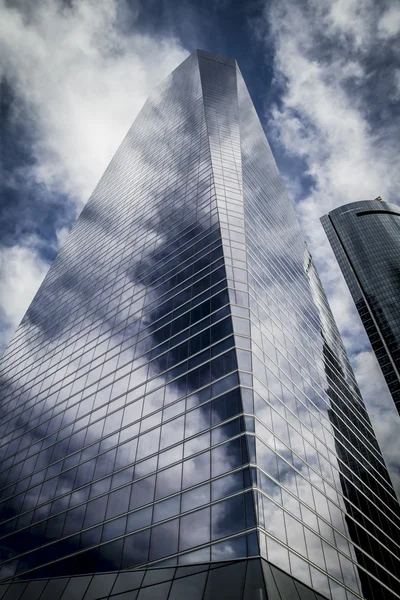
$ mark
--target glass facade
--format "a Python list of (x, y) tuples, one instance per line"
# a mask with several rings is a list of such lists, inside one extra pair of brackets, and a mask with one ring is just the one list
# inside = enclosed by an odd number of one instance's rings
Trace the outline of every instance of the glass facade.
[[(267, 599), (291, 600), (300, 585), (305, 598), (319, 595), (336, 600), (399, 598), (399, 507), (347, 357), (294, 212), (239, 69), (233, 59), (196, 50), (150, 96), (82, 212), (5, 353), (0, 368), (0, 486), (0, 579), (4, 581), (4, 596), (51, 579), (87, 589), (93, 575), (141, 567), (154, 574), (159, 569), (204, 564), (211, 573), (214, 563), (247, 558), (246, 570), (259, 555), (280, 580)], [(248, 591), (243, 582), (243, 598), (261, 599), (263, 591)], [(173, 600), (173, 575), (160, 596)], [(81, 596), (62, 590), (64, 600)], [(223, 597), (208, 590), (203, 598)], [(138, 598), (153, 597), (140, 590)]]
[(400, 208), (377, 199), (356, 202), (339, 207), (323, 217), (321, 221), (349, 288), (397, 409), (400, 415), (400, 315), (399, 311), (400, 301)]
[(298, 581), (294, 580), (286, 573), (261, 559), (255, 559), (243, 560), (206, 563), (196, 565), (124, 571), (81, 576), (34, 580), (0, 585), (0, 599), (5, 600), (174, 600), (213, 600), (217, 598), (221, 600), (324, 600), (323, 597)]

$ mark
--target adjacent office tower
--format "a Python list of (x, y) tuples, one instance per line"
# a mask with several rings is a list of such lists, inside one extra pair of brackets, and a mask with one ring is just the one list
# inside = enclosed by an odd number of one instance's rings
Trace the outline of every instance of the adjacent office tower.
[(321, 221), (347, 283), (383, 373), (397, 409), (400, 414), (400, 208), (377, 199), (351, 203), (338, 208), (323, 217)]
[(233, 59), (195, 51), (151, 94), (80, 216), (5, 353), (1, 367), (1, 515), (0, 536), (2, 598), (95, 600), (99, 598), (272, 600), (341, 600), (399, 598), (399, 507), (354, 377), (316, 272), (240, 71)]

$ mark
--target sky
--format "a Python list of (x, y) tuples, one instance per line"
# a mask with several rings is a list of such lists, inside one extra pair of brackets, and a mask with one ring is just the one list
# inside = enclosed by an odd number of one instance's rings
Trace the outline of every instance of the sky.
[(33, 4), (22, 0), (0, 1), (1, 172), (0, 221), (0, 351), (6, 346), (75, 220), (152, 88), (197, 47), (236, 57), (293, 202), (326, 291), (398, 494), (400, 495), (400, 421), (343, 278), (319, 221), (319, 217), (343, 203), (380, 196), (386, 201), (400, 205), (399, 135), (400, 131), (400, 4), (395, 0), (230, 0), (36, 0)]

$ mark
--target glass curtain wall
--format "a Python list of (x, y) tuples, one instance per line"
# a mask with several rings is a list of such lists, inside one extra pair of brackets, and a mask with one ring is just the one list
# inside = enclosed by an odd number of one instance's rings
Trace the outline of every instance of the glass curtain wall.
[(400, 415), (400, 317), (399, 313), (400, 295), (400, 207), (376, 199), (356, 202), (342, 206), (320, 219), (347, 283), (397, 409)]

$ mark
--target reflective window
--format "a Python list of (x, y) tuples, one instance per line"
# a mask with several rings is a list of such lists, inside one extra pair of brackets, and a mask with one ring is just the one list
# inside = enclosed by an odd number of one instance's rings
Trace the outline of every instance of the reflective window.
[(177, 552), (178, 546), (179, 520), (177, 519), (152, 527), (151, 533), (150, 560), (155, 560), (164, 556)]
[(180, 600), (186, 597), (191, 598), (191, 600), (202, 600), (207, 573), (199, 573), (186, 578), (176, 579), (173, 583), (168, 600)]
[(179, 549), (183, 550), (203, 544), (210, 541), (210, 508), (206, 508), (190, 514), (181, 518)]

